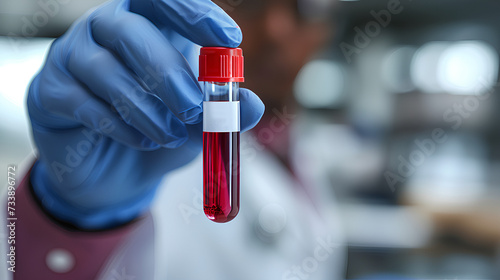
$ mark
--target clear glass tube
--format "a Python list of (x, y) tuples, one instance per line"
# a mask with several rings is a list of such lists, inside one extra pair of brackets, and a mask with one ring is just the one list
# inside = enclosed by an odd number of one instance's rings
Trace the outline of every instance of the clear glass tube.
[(204, 211), (207, 217), (212, 221), (222, 223), (230, 221), (238, 214), (239, 208), (239, 189), (240, 173), (239, 169), (240, 159), (240, 139), (239, 84), (235, 82), (220, 83), (218, 82), (204, 82), (204, 95), (203, 152), (203, 201)]

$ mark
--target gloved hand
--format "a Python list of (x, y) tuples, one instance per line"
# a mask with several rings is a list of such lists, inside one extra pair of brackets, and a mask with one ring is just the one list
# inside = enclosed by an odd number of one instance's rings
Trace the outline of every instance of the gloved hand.
[[(202, 146), (202, 93), (192, 68), (197, 69), (197, 60), (190, 64), (185, 58), (197, 58), (199, 46), (218, 46), (237, 47), (243, 38), (239, 27), (225, 12), (209, 0), (115, 0), (101, 6), (76, 22), (67, 33), (53, 43), (43, 68), (32, 82), (27, 100), (34, 138), (39, 151), (39, 158), (32, 170), (31, 180), (35, 194), (47, 212), (56, 218), (85, 229), (103, 229), (132, 220), (147, 209), (163, 176), (170, 171), (186, 164), (198, 155)], [(249, 90), (241, 89), (240, 94), (242, 132), (254, 126), (263, 114), (264, 106), (258, 97)]]

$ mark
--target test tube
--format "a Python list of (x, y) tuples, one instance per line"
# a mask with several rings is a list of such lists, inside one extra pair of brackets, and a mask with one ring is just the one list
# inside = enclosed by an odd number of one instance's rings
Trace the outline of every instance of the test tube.
[(242, 50), (238, 48), (206, 47), (200, 49), (199, 80), (203, 82), (202, 87), (204, 92), (203, 113), (203, 204), (204, 212), (210, 220), (220, 223), (231, 221), (239, 213), (240, 155), (240, 119), (239, 82), (244, 82), (243, 71), (243, 61)]

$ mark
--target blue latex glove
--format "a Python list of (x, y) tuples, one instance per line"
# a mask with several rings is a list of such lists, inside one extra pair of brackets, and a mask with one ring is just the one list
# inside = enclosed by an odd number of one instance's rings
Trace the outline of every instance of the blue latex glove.
[[(242, 37), (239, 27), (225, 12), (209, 0), (126, 0), (108, 2), (77, 21), (67, 33), (53, 43), (43, 69), (32, 81), (27, 102), (35, 141), (39, 152), (39, 159), (31, 172), (31, 181), (36, 195), (50, 215), (84, 229), (102, 229), (130, 221), (148, 209), (162, 177), (170, 171), (186, 164), (198, 155), (202, 146), (202, 92), (191, 67), (197, 68), (197, 60), (190, 65), (186, 59), (197, 57), (198, 45), (235, 47), (240, 44)], [(258, 97), (249, 90), (241, 89), (241, 131), (247, 130), (254, 126), (263, 114), (264, 106)]]

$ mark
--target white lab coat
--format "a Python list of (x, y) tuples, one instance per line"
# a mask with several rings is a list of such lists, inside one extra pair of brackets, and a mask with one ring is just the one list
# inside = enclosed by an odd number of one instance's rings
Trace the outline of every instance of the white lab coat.
[[(144, 266), (154, 269), (155, 279), (202, 279), (206, 280), (265, 279), (345, 279), (345, 248), (338, 213), (335, 206), (334, 197), (327, 186), (321, 185), (322, 179), (316, 174), (311, 174), (310, 169), (314, 167), (314, 160), (300, 158), (309, 164), (308, 168), (298, 169), (297, 176), (302, 180), (307, 180), (313, 184), (313, 200), (317, 202), (315, 208), (290, 174), (274, 156), (254, 143), (250, 133), (242, 135), (242, 146), (247, 147), (246, 156), (242, 147), (241, 176), (240, 212), (234, 220), (225, 224), (214, 223), (206, 218), (202, 209), (202, 157), (200, 156), (186, 166), (168, 175), (160, 189), (152, 209), (155, 225), (154, 268), (149, 265), (151, 257), (140, 256), (133, 243), (139, 243), (148, 234), (138, 232), (117, 255), (118, 259), (103, 274), (102, 279), (108, 279), (122, 270), (125, 275), (134, 275), (134, 268), (144, 273)], [(133, 259), (123, 259), (127, 255), (131, 255)]]

